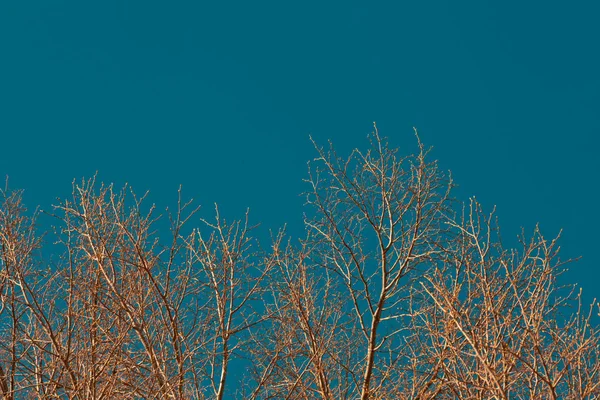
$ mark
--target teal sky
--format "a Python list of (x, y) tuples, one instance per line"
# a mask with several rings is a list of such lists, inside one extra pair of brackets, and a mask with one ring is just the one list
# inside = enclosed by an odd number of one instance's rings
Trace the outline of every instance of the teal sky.
[(454, 193), (463, 200), (474, 194), (488, 208), (497, 204), (504, 237), (514, 237), (522, 226), (530, 232), (537, 221), (549, 237), (564, 227), (563, 246), (565, 256), (584, 256), (568, 276), (583, 285), (589, 299), (600, 296), (600, 267), (598, 258), (600, 143), (600, 3), (592, 1), (557, 2), (553, 1), (292, 2), (282, 1), (43, 1), (21, 0), (0, 3), (0, 175), (10, 175), (11, 186), (25, 189), (28, 205), (47, 207), (58, 197), (68, 197), (72, 180), (97, 173), (104, 182), (131, 183), (138, 192), (151, 190), (151, 200), (162, 207), (174, 203), (179, 184), (208, 211), (216, 200), (228, 216), (241, 216), (248, 206), (255, 221), (271, 229), (288, 222), (291, 233), (300, 235), (306, 160), (315, 157), (308, 136), (324, 144), (330, 138), (341, 151), (364, 146), (373, 121), (402, 153), (416, 150), (412, 127), (416, 126), (444, 169), (451, 169), (460, 188)]

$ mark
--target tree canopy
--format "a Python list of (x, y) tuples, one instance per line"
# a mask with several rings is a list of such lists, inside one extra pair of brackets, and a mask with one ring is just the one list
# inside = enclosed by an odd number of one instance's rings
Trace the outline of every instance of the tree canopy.
[(304, 237), (291, 237), (283, 230), (273, 234), (270, 243), (260, 243), (248, 215), (228, 222), (216, 206), (213, 220), (199, 219), (196, 206), (180, 194), (176, 208), (161, 215), (129, 187), (119, 189), (88, 179), (74, 184), (72, 195), (47, 213), (55, 219), (54, 231), (45, 236), (37, 231), (38, 212), (28, 213), (22, 201), (22, 191), (6, 189), (1, 192), (0, 219), (0, 392), (2, 398), (77, 399), (196, 399), (233, 397), (255, 399), (507, 399), (511, 398), (590, 399), (600, 396), (600, 338), (596, 321), (597, 305), (582, 305), (580, 292), (558, 280), (567, 261), (560, 258), (558, 238), (546, 239), (538, 229), (520, 234), (518, 246), (504, 246), (496, 217), (473, 198), (464, 203), (452, 197), (452, 177), (440, 170), (418, 138), (418, 153), (401, 157), (374, 128), (368, 149), (340, 157), (333, 147), (315, 146), (318, 155), (309, 165)]

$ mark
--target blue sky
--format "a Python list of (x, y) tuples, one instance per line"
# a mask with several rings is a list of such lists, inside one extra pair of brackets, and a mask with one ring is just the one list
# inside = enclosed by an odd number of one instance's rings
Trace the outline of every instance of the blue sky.
[(598, 50), (600, 3), (589, 1), (569, 2), (539, 1), (313, 2), (101, 1), (23, 1), (0, 3), (0, 176), (9, 175), (12, 186), (25, 189), (27, 204), (46, 208), (58, 197), (68, 197), (72, 180), (98, 172), (99, 179), (119, 185), (129, 181), (138, 192), (151, 190), (151, 199), (161, 207), (174, 204), (179, 184), (209, 212), (217, 201), (225, 215), (240, 217), (248, 206), (255, 221), (274, 229), (288, 222), (291, 234), (300, 234), (306, 161), (314, 157), (308, 134), (322, 144), (330, 138), (341, 151), (368, 145), (365, 139), (373, 121), (402, 153), (415, 151), (413, 125), (445, 169), (450, 169), (460, 187), (454, 192), (462, 201), (474, 194), (487, 208), (497, 205), (504, 237), (514, 237), (523, 226), (530, 233), (537, 222), (549, 237), (564, 227), (563, 246), (565, 256), (582, 256), (567, 278), (584, 286), (587, 299), (600, 296), (598, 189), (600, 117), (600, 54)]

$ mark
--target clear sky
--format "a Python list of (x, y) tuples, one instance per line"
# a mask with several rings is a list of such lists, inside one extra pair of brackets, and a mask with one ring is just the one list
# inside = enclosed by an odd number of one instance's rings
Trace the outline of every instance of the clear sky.
[(226, 216), (241, 216), (248, 206), (255, 221), (273, 229), (287, 222), (292, 233), (300, 234), (306, 161), (315, 156), (308, 138), (310, 133), (321, 144), (331, 139), (342, 151), (367, 145), (365, 138), (375, 120), (382, 134), (406, 153), (416, 150), (412, 127), (416, 126), (444, 169), (452, 169), (461, 200), (474, 194), (487, 208), (497, 205), (504, 237), (514, 237), (522, 226), (530, 233), (537, 221), (549, 237), (564, 228), (563, 248), (566, 256), (584, 256), (568, 276), (583, 285), (588, 299), (600, 296), (599, 218), (600, 72), (600, 3), (593, 1), (342, 1), (59, 1), (20, 0), (0, 2), (0, 175), (10, 175), (11, 186), (26, 189), (26, 203), (46, 207), (57, 197), (68, 197), (72, 180), (98, 172), (99, 179), (119, 185), (129, 181), (137, 191), (151, 190), (151, 199), (160, 206), (173, 205), (179, 185), (209, 211), (217, 200)]

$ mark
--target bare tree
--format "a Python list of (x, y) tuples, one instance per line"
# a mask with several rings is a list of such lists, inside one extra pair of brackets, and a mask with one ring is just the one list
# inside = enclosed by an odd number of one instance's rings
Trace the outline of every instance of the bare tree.
[[(446, 249), (440, 263), (426, 275), (422, 287), (423, 300), (412, 333), (419, 338), (412, 350), (415, 357), (421, 360), (421, 369), (432, 372), (416, 381), (411, 391), (419, 394), (420, 398), (452, 398), (499, 399), (518, 398), (581, 399), (596, 398), (600, 392), (599, 333), (591, 323), (593, 308), (582, 309), (580, 293), (574, 296), (572, 287), (557, 287), (557, 279), (566, 261), (560, 261), (557, 239), (547, 241), (536, 227), (531, 238), (520, 237), (521, 249), (506, 250), (503, 246), (493, 214), (485, 214), (479, 204), (473, 199), (459, 220), (448, 220), (455, 235)], [(569, 309), (573, 304), (577, 307), (574, 314)], [(423, 391), (423, 381), (428, 383), (427, 390)]]
[[(271, 273), (271, 291), (264, 306), (265, 310), (272, 310), (268, 327), (253, 335), (254, 344), (252, 354), (254, 363), (252, 369), (255, 379), (255, 388), (249, 398), (322, 398), (330, 399), (343, 398), (350, 386), (351, 377), (343, 367), (348, 364), (353, 349), (348, 349), (351, 325), (345, 319), (345, 300), (336, 281), (327, 271), (321, 276), (310, 259), (310, 249), (305, 245), (298, 250), (289, 244), (281, 247), (281, 236), (278, 236), (274, 249), (274, 261), (278, 268)], [(331, 353), (334, 348), (336, 357), (345, 357), (343, 361), (333, 358)]]
[(0, 209), (0, 268), (0, 321), (1, 325), (0, 356), (0, 392), (4, 399), (15, 399), (23, 381), (28, 385), (36, 384), (36, 380), (33, 372), (38, 365), (30, 357), (24, 333), (31, 333), (33, 327), (29, 318), (30, 313), (24, 300), (30, 290), (30, 285), (36, 285), (35, 275), (34, 252), (39, 249), (40, 241), (35, 234), (35, 217), (29, 218), (23, 215), (25, 210), (22, 204), (22, 191), (9, 192), (6, 188), (0, 193), (2, 197), (2, 205)]
[(65, 250), (65, 256), (50, 268), (36, 265), (32, 254), (40, 245), (34, 233), (34, 221), (24, 217), (19, 191), (6, 196), (1, 214), (2, 250), (2, 306), (3, 332), (2, 361), (1, 389), (5, 398), (19, 397), (96, 399), (107, 398), (223, 398), (229, 362), (233, 352), (243, 344), (236, 338), (266, 318), (251, 310), (271, 264), (253, 254), (247, 221), (227, 224), (217, 216), (216, 224), (204, 223), (210, 231), (208, 239), (204, 239), (199, 227), (184, 236), (182, 229), (197, 210), (179, 201), (177, 211), (170, 219), (170, 241), (161, 242), (154, 231), (154, 206), (143, 212), (143, 201), (126, 188), (117, 194), (111, 187), (100, 186), (97, 190), (93, 179), (74, 186), (73, 198), (56, 207), (55, 217), (60, 221), (59, 243)]
[(442, 221), (447, 210), (451, 182), (440, 173), (435, 162), (426, 161), (427, 153), (420, 141), (418, 155), (398, 158), (395, 150), (390, 149), (376, 130), (371, 138), (372, 148), (365, 153), (356, 150), (346, 159), (339, 158), (331, 147), (328, 153), (317, 147), (320, 157), (316, 160), (322, 167), (312, 168), (309, 181), (313, 189), (308, 195), (308, 203), (316, 208), (316, 218), (307, 220), (307, 226), (318, 239), (315, 244), (320, 265), (339, 277), (353, 312), (352, 319), (356, 325), (352, 346), (355, 350), (350, 364), (343, 366), (351, 373), (354, 388), (347, 394), (351, 397), (358, 395), (363, 399), (384, 396), (386, 381), (397, 379), (398, 346), (405, 327), (401, 321), (406, 312), (405, 303), (413, 275), (419, 273), (419, 266), (431, 261), (441, 250)]
[(213, 391), (206, 396), (222, 399), (225, 393), (225, 385), (232, 353), (246, 351), (247, 339), (240, 339), (241, 334), (263, 323), (270, 315), (268, 310), (257, 310), (255, 304), (259, 302), (265, 289), (263, 284), (275, 264), (271, 257), (259, 254), (251, 247), (257, 245), (254, 238), (250, 235), (252, 228), (248, 223), (248, 213), (245, 220), (228, 224), (221, 219), (217, 206), (216, 211), (216, 221), (212, 223), (203, 221), (212, 231), (206, 239), (197, 228), (186, 242), (191, 258), (191, 262), (196, 264), (199, 274), (198, 279), (203, 283), (202, 297), (206, 302), (200, 307), (204, 311), (206, 328), (201, 349), (194, 357), (204, 358), (203, 371), (205, 378), (202, 382), (208, 382)]
[(374, 129), (370, 149), (341, 157), (333, 149), (316, 146), (318, 156), (309, 166), (305, 238), (290, 239), (283, 230), (272, 237), (271, 249), (262, 249), (248, 217), (228, 222), (217, 209), (214, 221), (197, 218), (198, 208), (178, 197), (177, 208), (163, 217), (127, 186), (120, 191), (88, 179), (73, 185), (72, 197), (53, 208), (54, 234), (37, 236), (37, 213), (28, 213), (22, 203), (22, 192), (4, 189), (0, 209), (0, 393), (3, 399), (31, 398), (48, 399), (192, 399), (240, 397), (254, 399), (480, 399), (539, 398), (592, 399), (600, 396), (600, 337), (593, 308), (583, 307), (579, 291), (557, 283), (566, 262), (559, 258), (558, 239), (547, 241), (536, 227), (531, 238), (522, 233), (518, 248), (503, 245), (494, 213), (486, 214), (474, 199), (460, 209), (450, 195), (452, 179), (441, 172), (417, 137), (418, 153), (401, 158)]

